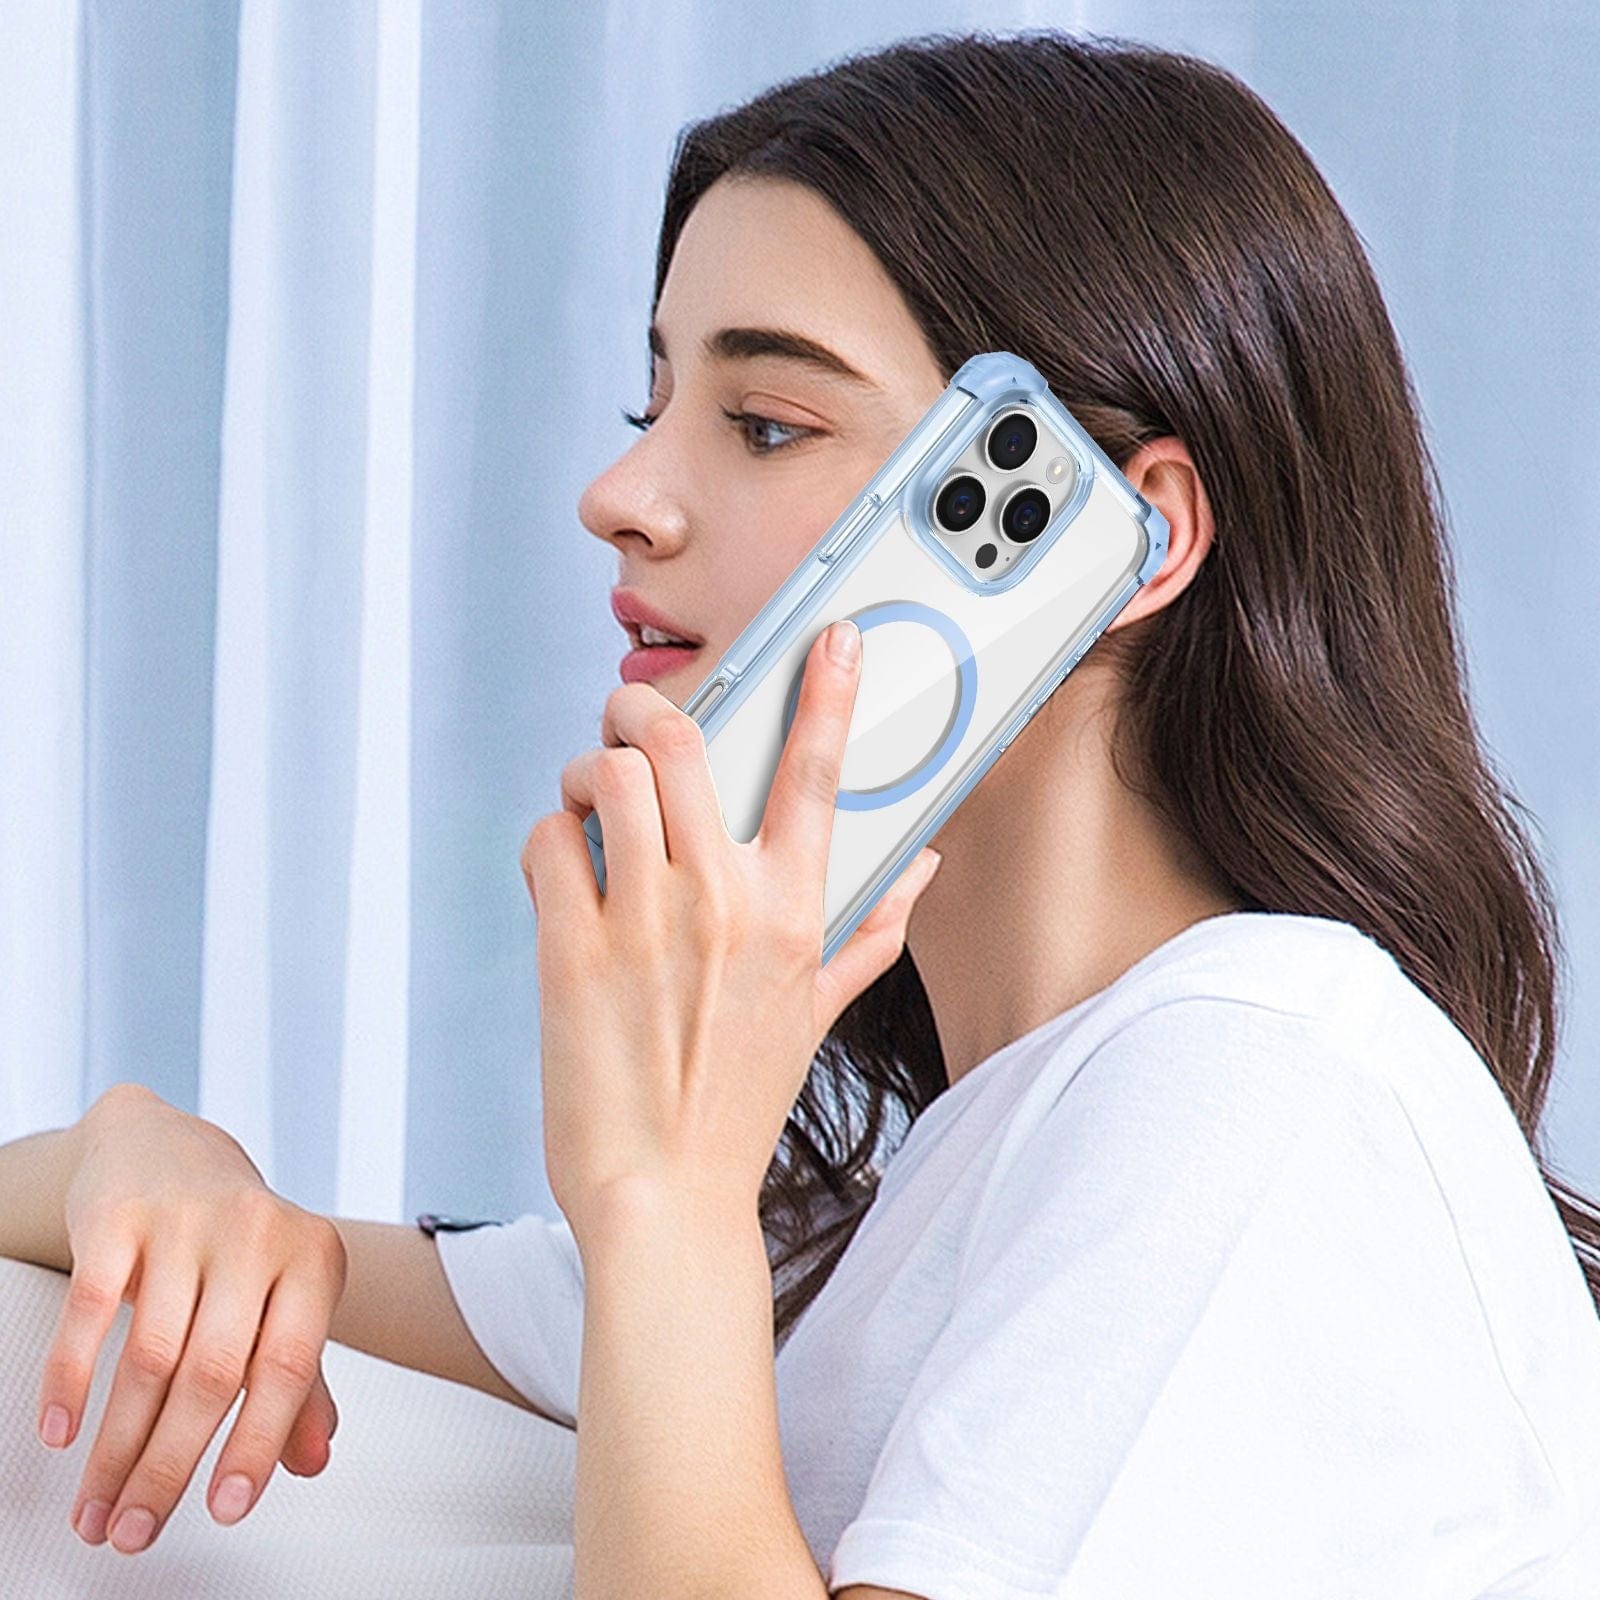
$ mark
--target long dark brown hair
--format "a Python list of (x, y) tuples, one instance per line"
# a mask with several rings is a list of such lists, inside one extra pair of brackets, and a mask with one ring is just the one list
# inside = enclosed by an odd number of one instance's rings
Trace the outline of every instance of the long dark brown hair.
[[(1550, 1171), (1538, 1131), (1555, 1056), (1557, 976), (1564, 964), (1552, 894), (1511, 795), (1489, 766), (1469, 708), (1442, 491), (1397, 339), (1359, 238), (1306, 151), (1253, 90), (1212, 62), (1113, 37), (1036, 31), (925, 35), (841, 60), (682, 130), (674, 151), (657, 251), (657, 301), (685, 218), (711, 183), (728, 172), (794, 180), (816, 190), (870, 246), (904, 296), (947, 378), (976, 351), (1021, 351), (1119, 466), (1149, 441), (1174, 434), (1186, 443), (1205, 486), (1217, 528), (1210, 555), (1177, 601), (1093, 647), (1118, 670), (1117, 773), (1168, 815), (1246, 908), (1340, 918), (1379, 941), (1480, 1052), (1516, 1115), (1600, 1306), (1600, 1211)], [(948, 1086), (932, 1014), (909, 951), (844, 1012), (820, 1049), (764, 1181), (760, 1210), (774, 1272), (774, 1335), (779, 1344), (830, 1275), (875, 1194), (881, 1149)]]

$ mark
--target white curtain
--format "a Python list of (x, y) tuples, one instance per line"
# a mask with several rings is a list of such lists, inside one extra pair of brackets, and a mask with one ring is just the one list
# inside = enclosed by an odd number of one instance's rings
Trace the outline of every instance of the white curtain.
[(69, 1121), (107, 1084), (132, 1077), (233, 1131), (282, 1193), (325, 1212), (399, 1218), (427, 1208), (490, 1215), (550, 1209), (539, 1140), (533, 919), (517, 857), (531, 821), (556, 804), (559, 766), (593, 738), (621, 640), (605, 606), (614, 563), (571, 514), (579, 491), (624, 439), (615, 408), (638, 388), (638, 317), (591, 336), (579, 285), (603, 282), (604, 172), (573, 170), (561, 98), (602, 88), (603, 23), (522, 6), (7, 4), (0, 8), (0, 405), (0, 1138)]
[(576, 522), (581, 487), (630, 441), (617, 409), (644, 399), (645, 325), (662, 182), (678, 125), (846, 51), (933, 29), (1053, 25), (1129, 35), (1218, 58), (1264, 94), (1313, 152), (1369, 243), (1415, 373), (1451, 502), (1475, 693), (1491, 748), (1534, 817), (1563, 901), (1573, 980), (1551, 1121), (1551, 1151), (1576, 1180), (1600, 1188), (1600, 655), (1593, 624), (1600, 555), (1592, 469), (1600, 410), (1595, 260), (1600, 259), (1600, 20), (1584, 6), (1366, 5), (1303, 13), (1274, 4), (874, 5), (558, 5), (549, 0), (243, 0), (239, 3), (0, 0), (0, 1139), (73, 1120), (108, 1083), (133, 1078), (231, 1130), (286, 1196), (323, 1212), (399, 1219), (428, 1208), (485, 1216), (554, 1209), (541, 1171), (534, 924), (517, 857), (533, 818), (556, 805), (560, 765), (594, 740), (622, 643), (605, 605), (616, 556)]

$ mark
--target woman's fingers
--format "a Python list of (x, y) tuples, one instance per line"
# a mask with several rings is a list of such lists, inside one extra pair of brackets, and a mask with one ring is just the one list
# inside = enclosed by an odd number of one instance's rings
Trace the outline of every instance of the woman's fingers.
[(256, 1503), (317, 1385), (322, 1383), (320, 1361), (338, 1292), (324, 1274), (297, 1264), (289, 1266), (273, 1286), (254, 1355), (249, 1362), (245, 1401), (218, 1459), (208, 1497), (213, 1516), (222, 1523), (235, 1522)]
[(194, 1310), (199, 1278), (198, 1267), (180, 1245), (164, 1258), (160, 1246), (152, 1247), (143, 1267), (143, 1279), (101, 1424), (85, 1467), (73, 1513), (73, 1524), (87, 1543), (98, 1544), (105, 1539), (113, 1506), (145, 1448), (184, 1350)]
[[(337, 1415), (320, 1375), (320, 1359), (348, 1266), (337, 1226), (274, 1195), (242, 1147), (222, 1130), (132, 1085), (107, 1091), (80, 1120), (86, 1132), (64, 1199), (74, 1269), (56, 1335), (45, 1361), (39, 1427), (47, 1442), (66, 1442), (80, 1429), (100, 1349), (123, 1301), (133, 1302), (132, 1319), (71, 1515), (81, 1537), (130, 1553), (157, 1537), (242, 1389), (249, 1390), (212, 1486), (212, 1515), (232, 1521), (255, 1501), (279, 1457), (320, 1472)], [(236, 1508), (226, 1490), (236, 1476), (245, 1489)]]
[[(53, 1448), (63, 1448), (76, 1439), (87, 1404), (98, 1356), (122, 1303), (137, 1259), (137, 1245), (132, 1235), (110, 1228), (93, 1230), (75, 1255), (70, 1280), (41, 1377), (40, 1434)], [(56, 1407), (66, 1414), (65, 1432), (51, 1432), (51, 1412)]]
[[(150, 1264), (96, 1448), (89, 1461), (73, 1520), (83, 1538), (129, 1553), (148, 1547), (163, 1528), (242, 1387), (246, 1398), (216, 1464), (207, 1496), (216, 1521), (234, 1523), (252, 1508), (284, 1451), (298, 1456), (307, 1476), (325, 1466), (337, 1414), (321, 1374), (321, 1356), (340, 1286), (331, 1266), (306, 1253), (293, 1259), (265, 1288), (258, 1274), (230, 1268), (226, 1260), (213, 1261), (202, 1274), (188, 1276), (177, 1261)], [(189, 1307), (200, 1301), (191, 1319), (184, 1307), (186, 1282)]]
[(816, 988), (818, 1003), (815, 1026), (819, 1041), (844, 1009), (897, 960), (906, 938), (906, 924), (915, 905), (942, 860), (938, 852), (926, 847), (900, 875), (874, 908), (817, 974)]
[(840, 780), (853, 717), (861, 660), (861, 639), (855, 623), (845, 618), (822, 630), (808, 649), (794, 718), (784, 743), (757, 836), (762, 844), (794, 863), (827, 862)]
[(644, 751), (630, 747), (589, 749), (567, 763), (560, 776), (562, 806), (582, 821), (590, 811), (597, 811), (603, 836), (607, 878), (606, 905), (614, 905), (613, 888), (633, 892), (666, 864), (666, 840), (655, 778), (650, 758)]
[(698, 723), (649, 684), (635, 682), (611, 691), (602, 716), (602, 744), (609, 747), (627, 746), (643, 750), (650, 757), (665, 827), (665, 848), (670, 861), (706, 860), (729, 840), (728, 831), (710, 769), (704, 734)]
[(214, 1263), (201, 1272), (197, 1284), (199, 1304), (142, 1448), (113, 1495), (106, 1527), (113, 1546), (126, 1552), (140, 1549), (152, 1542), (189, 1484), (198, 1461), (238, 1395), (244, 1377), (265, 1294), (258, 1273), (238, 1272)]
[(325, 1377), (319, 1369), (318, 1379), (296, 1417), (279, 1458), (287, 1470), (300, 1477), (309, 1477), (321, 1472), (330, 1458), (330, 1442), (337, 1430), (339, 1418), (337, 1408), (327, 1387)]

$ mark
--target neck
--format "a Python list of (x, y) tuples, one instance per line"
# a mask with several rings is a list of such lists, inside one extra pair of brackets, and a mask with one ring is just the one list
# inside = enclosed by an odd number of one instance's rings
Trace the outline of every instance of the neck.
[(1198, 920), (1243, 907), (1243, 902), (1209, 874), (1186, 840), (1116, 776), (1101, 733), (1111, 718), (1083, 715), (1089, 699), (1108, 688), (1082, 668), (1044, 707), (931, 841), (945, 859), (914, 909), (907, 927), (907, 946), (928, 994), (950, 1083), (1009, 1042), (1104, 988), (1143, 956)]

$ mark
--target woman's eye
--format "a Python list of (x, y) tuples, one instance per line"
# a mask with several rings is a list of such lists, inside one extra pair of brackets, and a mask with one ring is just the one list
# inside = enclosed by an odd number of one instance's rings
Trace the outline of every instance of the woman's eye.
[[(757, 455), (769, 454), (793, 444), (803, 437), (817, 431), (800, 425), (785, 424), (756, 413), (721, 408), (724, 416), (737, 425), (745, 432), (746, 442), (751, 444)], [(752, 436), (751, 429), (775, 430), (788, 436), (761, 448)]]
[[(724, 416), (744, 431), (746, 441), (758, 455), (770, 454), (796, 442), (801, 438), (818, 430), (799, 425), (787, 424), (752, 412), (732, 410), (720, 407)], [(622, 416), (629, 425), (645, 431), (658, 419), (649, 413), (637, 414), (623, 409)], [(786, 436), (772, 442), (772, 429)], [(753, 436), (752, 430), (765, 430), (760, 439)]]

